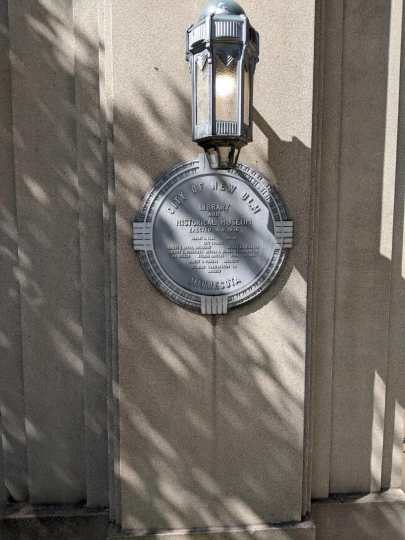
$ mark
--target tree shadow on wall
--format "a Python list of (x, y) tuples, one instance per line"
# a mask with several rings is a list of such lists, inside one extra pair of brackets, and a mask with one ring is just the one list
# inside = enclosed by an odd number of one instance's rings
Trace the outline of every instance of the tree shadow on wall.
[(401, 457), (399, 450), (403, 433), (404, 375), (402, 367), (404, 283), (401, 268), (403, 256), (403, 122), (400, 104), (398, 140), (393, 80), (397, 76), (393, 62), (395, 51), (392, 46), (401, 24), (394, 3), (370, 3), (372, 16), (368, 17), (354, 5), (326, 4), (324, 43), (323, 99), (321, 103), (323, 119), (319, 169), (320, 173), (318, 249), (317, 334), (315, 354), (314, 481), (315, 497), (326, 497), (329, 493), (364, 492), (400, 487)]
[[(120, 492), (125, 526), (140, 529), (220, 525), (239, 525), (300, 519), (304, 414), (305, 344), (302, 333), (306, 319), (305, 298), (285, 285), (290, 278), (303, 289), (308, 279), (308, 229), (310, 150), (295, 137), (291, 142), (281, 141), (261, 113), (255, 110), (255, 123), (268, 140), (269, 175), (287, 201), (292, 219), (297, 223), (294, 246), (285, 269), (273, 287), (255, 301), (233, 311), (225, 318), (204, 316), (186, 311), (158, 293), (146, 278), (131, 247), (131, 223), (144, 195), (161, 172), (197, 152), (190, 140), (189, 95), (164, 65), (163, 51), (155, 51), (146, 75), (147, 85), (124, 83), (122, 72), (115, 71), (114, 111), (111, 107), (111, 61), (107, 31), (91, 10), (73, 14), (70, 4), (57, 5), (28, 1), (10, 4), (9, 22), (12, 53), (11, 79), (7, 79), (9, 100), (5, 105), (4, 135), (8, 146), (6, 195), (2, 201), (2, 244), (3, 250), (5, 331), (0, 340), (4, 355), (1, 405), (6, 486), (11, 499), (36, 503), (76, 503), (84, 500), (90, 506), (111, 504), (113, 519), (120, 520)], [(115, 225), (117, 246), (118, 307), (115, 286)], [(121, 428), (121, 442), (115, 445), (118, 421)], [(169, 97), (162, 101), (158, 90), (162, 86)], [(120, 416), (115, 405), (119, 397)], [(75, 49), (70, 44), (74, 33)]]
[[(112, 368), (105, 351), (111, 351), (110, 320), (105, 264), (110, 240), (106, 231), (105, 208), (114, 185), (109, 152), (112, 143), (103, 92), (99, 87), (99, 49), (95, 21), (88, 12), (75, 17), (70, 7), (22, 2), (3, 13), (4, 27), (11, 30), (11, 72), (3, 82), (8, 88), (4, 129), (9, 150), (7, 196), (2, 199), (4, 266), (8, 281), (2, 296), (9, 315), (2, 343), (5, 355), (2, 391), (2, 414), (5, 479), (10, 499), (34, 503), (75, 503), (85, 500), (89, 506), (108, 504), (108, 487), (107, 454), (108, 443), (107, 418), (114, 403), (106, 398)], [(265, 343), (266, 322), (261, 335), (235, 311), (229, 329), (216, 319), (187, 312), (160, 295), (146, 279), (131, 248), (131, 222), (144, 194), (159, 172), (197, 152), (189, 136), (189, 96), (160, 65), (158, 71), (151, 67), (151, 75), (168, 89), (176, 120), (155, 96), (140, 90), (137, 106), (115, 102), (114, 117), (119, 295), (119, 351), (122, 387), (120, 397), (123, 443), (121, 468), (128, 523), (138, 527), (178, 527), (190, 525), (237, 524), (288, 519), (291, 485), (280, 488), (280, 478), (301, 479), (302, 420), (303, 392), (292, 393), (289, 382)], [(303, 374), (303, 347), (290, 336), (282, 356), (290, 374)], [(306, 311), (300, 300), (289, 297), (278, 302), (278, 310), (294, 324), (301, 324)], [(243, 318), (262, 309), (276, 293), (268, 291), (259, 301), (243, 308)], [(278, 490), (278, 506), (269, 509), (268, 490)], [(293, 506), (299, 520), (301, 495), (298, 489)], [(164, 143), (158, 128), (165, 125)], [(282, 290), (286, 278), (274, 286)], [(127, 510), (133, 502), (136, 513)], [(74, 32), (75, 49), (70, 48)]]
[[(10, 48), (11, 70), (8, 55), (2, 57), (4, 94), (2, 131), (8, 152), (3, 157), (7, 176), (1, 203), (4, 280), (2, 320), (4, 324), (1, 414), (6, 486), (11, 500), (35, 503), (75, 503), (86, 500), (91, 507), (108, 505), (104, 279), (103, 204), (104, 200), (103, 159), (99, 100), (98, 37), (84, 32), (78, 16), (74, 19), (71, 5), (34, 2), (21, 2), (2, 5), (2, 35), (6, 52)], [(76, 49), (71, 48), (73, 37), (76, 41)], [(86, 22), (93, 22), (88, 12)]]
[[(283, 173), (269, 175), (282, 194), (288, 193), (293, 183), (290, 173), (305, 180), (294, 187), (294, 201), (289, 209), (299, 222), (297, 247), (293, 249), (285, 269), (275, 284), (258, 299), (222, 317), (202, 316), (179, 307), (160, 294), (146, 278), (136, 258), (131, 255), (131, 224), (144, 196), (156, 177), (166, 169), (196, 153), (196, 147), (190, 143), (189, 91), (170, 74), (156, 51), (143, 75), (144, 82), (137, 81), (116, 93), (114, 117), (114, 149), (116, 189), (119, 303), (119, 340), (122, 502), (123, 528), (142, 530), (252, 524), (297, 520), (301, 519), (304, 428), (305, 330), (305, 282), (307, 274), (307, 237), (309, 201), (308, 173), (310, 166), (310, 150), (296, 139), (291, 144), (278, 140), (279, 154), (273, 159)], [(304, 285), (297, 294), (285, 285), (295, 265)], [(116, 69), (114, 76), (118, 89), (123, 73)], [(157, 88), (164, 88), (169, 97), (160, 100)]]

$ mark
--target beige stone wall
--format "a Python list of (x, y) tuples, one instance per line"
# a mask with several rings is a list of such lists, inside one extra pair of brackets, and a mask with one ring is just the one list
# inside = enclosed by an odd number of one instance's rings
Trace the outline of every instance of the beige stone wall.
[(99, 104), (99, 39), (98, 2), (23, 1), (1, 4), (1, 169), (4, 174), (1, 184), (1, 275), (2, 328), (1, 339), (1, 409), (5, 483), (8, 496), (17, 501), (29, 500), (33, 503), (71, 503), (86, 500), (90, 506), (108, 505), (107, 472), (107, 423), (105, 346), (103, 200), (104, 195), (102, 145)]
[(313, 470), (313, 497), (328, 497), (329, 493), (377, 492), (382, 488), (399, 488), (401, 483), (402, 442), (404, 426), (405, 387), (403, 354), (404, 348), (404, 253), (403, 126), (403, 5), (401, 1), (385, 2), (376, 0), (371, 2), (325, 2), (323, 16), (323, 44), (324, 66), (322, 116), (323, 121), (319, 169), (320, 176), (318, 242), (317, 301)]
[[(184, 57), (184, 29), (195, 21), (204, 2), (175, 3), (120, 0), (12, 0), (0, 3), (0, 307), (0, 499), (41, 503), (86, 503), (90, 506), (110, 506), (111, 519), (125, 528), (171, 528), (299, 521), (310, 508), (310, 497), (327, 498), (331, 493), (368, 492), (401, 487), (405, 397), (404, 352), (404, 99), (403, 0), (243, 1), (243, 7), (261, 36), (261, 53), (255, 80), (254, 142), (242, 151), (241, 160), (260, 170), (278, 187), (294, 222), (296, 237), (286, 265), (276, 283), (257, 300), (224, 316), (200, 316), (166, 300), (147, 280), (131, 247), (131, 224), (144, 196), (158, 175), (177, 162), (195, 157), (199, 150), (191, 141), (189, 72)], [(319, 539), (334, 538), (340, 514), (357, 523), (347, 535), (367, 534), (368, 502), (381, 507), (387, 523), (404, 504), (402, 495), (391, 492), (384, 498), (364, 499), (366, 505), (340, 511), (336, 505), (316, 507)]]
[(286, 267), (277, 283), (256, 301), (225, 316), (203, 316), (186, 311), (158, 293), (145, 276), (131, 249), (131, 224), (143, 198), (157, 176), (177, 162), (195, 157), (199, 148), (190, 141), (190, 77), (184, 57), (184, 30), (196, 20), (204, 1), (181, 5), (171, 1), (157, 4), (116, 0), (112, 3), (114, 91), (114, 153), (116, 177), (119, 335), (120, 417), (121, 455), (120, 459), (122, 522), (124, 528), (177, 528), (219, 525), (232, 525), (300, 520), (302, 514), (304, 445), (304, 415), (306, 360), (306, 332), (311, 168), (314, 3), (290, 1), (271, 5), (265, 2), (246, 1), (242, 5), (261, 37), (261, 56), (255, 81), (255, 142), (242, 152), (241, 160), (255, 166), (272, 180), (284, 198), (295, 224), (296, 238)]

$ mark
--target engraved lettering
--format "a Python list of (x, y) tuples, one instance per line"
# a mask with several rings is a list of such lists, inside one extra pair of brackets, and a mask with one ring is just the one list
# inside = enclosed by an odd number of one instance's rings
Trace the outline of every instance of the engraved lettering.
[(227, 219), (224, 218), (220, 219), (220, 225), (225, 226), (251, 226), (252, 224), (252, 220), (248, 218), (232, 219)]
[(194, 277), (190, 278), (189, 284), (194, 286), (200, 289), (223, 289), (230, 288), (237, 285), (241, 283), (241, 280), (237, 276), (233, 276), (233, 277), (225, 280), (217, 281), (202, 280)]
[(219, 211), (229, 212), (230, 206), (230, 204), (226, 204), (222, 203), (221, 204), (209, 203), (201, 203), (203, 204), (199, 204), (199, 210), (202, 211), (208, 211), (208, 212), (212, 211), (221, 212)]
[(255, 215), (261, 211), (261, 209), (258, 204), (255, 204), (255, 200), (252, 198), (249, 199), (250, 195), (246, 192), (242, 195), (242, 200), (246, 201), (249, 206)]
[[(179, 206), (177, 206), (182, 204), (182, 201), (180, 201), (179, 197), (185, 201), (186, 201), (186, 198), (183, 193), (184, 192), (180, 192), (177, 196), (173, 198), (173, 200), (170, 204), (177, 210)], [(169, 213), (172, 214), (175, 212), (171, 209), (170, 211), (168, 208)], [(177, 205), (175, 203), (176, 201)]]
[(230, 193), (234, 193), (234, 192), (237, 188), (237, 186), (233, 184), (228, 184), (227, 182), (223, 181), (222, 180), (219, 184), (217, 181), (213, 181), (212, 184), (212, 189), (214, 190), (227, 191)]
[(173, 298), (198, 309), (200, 295), (229, 295), (230, 308), (252, 297), (257, 289), (264, 287), (277, 271), (285, 256), (275, 239), (278, 231), (273, 231), (274, 216), (280, 213), (277, 192), (270, 187), (261, 176), (248, 167), (240, 165), (232, 172), (211, 171), (208, 175), (195, 174), (196, 170), (195, 162), (189, 170), (180, 166), (173, 174), (166, 173), (153, 198), (149, 198), (142, 215), (145, 222), (145, 230), (151, 240), (151, 252), (140, 256), (149, 258), (150, 271), (155, 279), (162, 282), (161, 289)]
[(216, 226), (217, 224), (215, 220), (211, 219), (176, 219), (176, 226), (204, 226), (202, 225), (209, 226)]

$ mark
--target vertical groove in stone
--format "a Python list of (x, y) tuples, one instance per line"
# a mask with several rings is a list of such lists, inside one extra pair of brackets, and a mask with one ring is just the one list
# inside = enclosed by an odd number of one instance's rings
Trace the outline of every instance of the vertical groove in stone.
[(98, 0), (93, 0), (83, 3), (75, 0), (74, 6), (75, 58), (75, 100), (77, 119), (77, 169), (79, 193), (80, 250), (82, 307), (84, 382), (84, 410), (87, 505), (91, 507), (108, 506), (107, 428), (107, 411), (105, 347), (104, 246), (103, 217), (103, 191), (100, 107), (99, 90), (99, 51)]
[(5, 505), (7, 501), (7, 495), (5, 483), (4, 458), (3, 450), (2, 435), (3, 431), (2, 429), (1, 414), (0, 416), (0, 508), (4, 506), (6, 506)]
[(0, 410), (2, 426), (2, 434), (0, 444), (3, 448), (4, 472), (5, 485), (10, 496), (17, 501), (24, 501), (28, 499), (27, 456), (24, 401), (23, 368), (21, 334), (21, 315), (19, 277), (17, 210), (16, 205), (12, 113), (11, 73), (9, 56), (10, 46), (8, 3), (3, 1), (0, 5), (0, 167), (3, 179), (0, 183), (0, 273), (2, 277), (0, 281), (0, 305), (2, 324), (0, 336)]
[(211, 315), (212, 327), (212, 376), (213, 380), (212, 387), (212, 466), (211, 473), (213, 478), (216, 479), (218, 474), (217, 467), (218, 445), (219, 440), (218, 427), (218, 418), (219, 412), (218, 407), (220, 390), (219, 385), (218, 374), (220, 358), (218, 356), (217, 350), (218, 346), (216, 329), (217, 325), (217, 315)]
[(115, 523), (121, 525), (121, 493), (119, 465), (120, 461), (119, 410), (118, 400), (119, 393), (117, 318), (117, 278), (116, 255), (115, 198), (115, 178), (113, 144), (113, 89), (112, 40), (112, 11), (111, 0), (99, 0), (99, 31), (100, 101), (102, 144), (102, 149), (104, 193), (104, 243), (105, 265), (105, 307), (106, 329), (107, 408), (108, 446), (108, 468), (110, 520)]
[(338, 265), (337, 250), (339, 239), (339, 230), (338, 226), (339, 220), (339, 213), (341, 162), (342, 124), (343, 112), (343, 100), (344, 82), (343, 75), (344, 71), (345, 51), (344, 45), (345, 35), (345, 18), (346, 0), (342, 0), (340, 4), (341, 8), (341, 25), (339, 28), (341, 36), (339, 43), (339, 72), (338, 117), (338, 132), (336, 142), (336, 153), (335, 157), (336, 175), (336, 183), (335, 204), (336, 208), (334, 228), (333, 287), (333, 308), (331, 354), (330, 389), (328, 388), (330, 395), (330, 405), (328, 443), (328, 472), (327, 497), (331, 491), (332, 474), (331, 467), (333, 446), (334, 442), (333, 425), (334, 379), (336, 348), (336, 320), (337, 306), (336, 302), (337, 290), (337, 271)]
[(405, 393), (405, 370), (403, 356), (405, 348), (405, 336), (403, 326), (405, 318), (405, 249), (404, 238), (405, 216), (405, 191), (404, 187), (405, 167), (405, 44), (403, 37), (405, 33), (405, 14), (403, 8), (403, 1), (397, 7), (402, 11), (402, 18), (396, 13), (395, 24), (402, 20), (402, 31), (396, 44), (401, 50), (399, 78), (397, 92), (399, 101), (397, 143), (396, 150), (396, 168), (395, 193), (393, 215), (393, 231), (391, 277), (390, 310), (388, 344), (387, 377), (387, 384), (385, 408), (384, 437), (382, 471), (382, 488), (401, 488), (404, 427)]
[(330, 2), (326, 0), (324, 19), (324, 48), (322, 102), (322, 129), (319, 136), (321, 140), (320, 157), (320, 173), (319, 214), (317, 231), (318, 239), (316, 309), (314, 393), (314, 426), (312, 458), (312, 497), (328, 497), (330, 468), (332, 386), (334, 329), (337, 216), (338, 200), (338, 161), (340, 142), (341, 80), (342, 72), (343, 7), (342, 2)]
[(302, 517), (310, 511), (312, 484), (312, 462), (314, 415), (314, 372), (315, 356), (317, 284), (318, 237), (317, 235), (319, 220), (320, 173), (322, 142), (322, 119), (323, 87), (324, 53), (325, 0), (318, 0), (316, 5), (314, 37), (315, 41), (314, 52), (314, 88), (313, 113), (311, 171), (311, 187), (309, 237), (311, 241), (309, 251), (308, 278), (307, 336), (306, 359), (306, 380), (304, 416), (305, 420), (304, 429), (304, 453), (302, 503)]
[(110, 215), (108, 203), (108, 191), (109, 185), (107, 148), (108, 144), (107, 113), (106, 82), (105, 65), (106, 61), (105, 42), (106, 13), (105, 0), (99, 0), (99, 55), (100, 77), (100, 109), (101, 125), (104, 192), (103, 208), (104, 216), (104, 243), (105, 265), (105, 309), (106, 331), (106, 356), (107, 378), (106, 392), (107, 398), (107, 421), (108, 443), (108, 462), (109, 496), (110, 520), (115, 523), (115, 508), (114, 469), (113, 465), (114, 447), (112, 433), (112, 381), (111, 374), (112, 352), (111, 319), (111, 280), (110, 257), (109, 232), (109, 225)]

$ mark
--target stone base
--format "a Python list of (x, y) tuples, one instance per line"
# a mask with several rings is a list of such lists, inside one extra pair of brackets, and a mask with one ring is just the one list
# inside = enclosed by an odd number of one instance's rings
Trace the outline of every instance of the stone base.
[(328, 499), (314, 501), (311, 510), (311, 515), (316, 525), (316, 540), (379, 540), (383, 539), (390, 540), (405, 540), (405, 495), (402, 490), (396, 489), (377, 494), (359, 495), (341, 495)]
[(107, 509), (97, 510), (89, 509), (84, 506), (65, 505), (32, 506), (25, 504), (12, 504), (0, 511), (0, 540), (32, 540), (36, 539), (57, 540), (102, 540), (107, 538), (109, 522), (109, 513)]
[(315, 540), (315, 525), (311, 518), (308, 518), (302, 522), (273, 525), (254, 526), (241, 528), (237, 527), (212, 527), (205, 529), (187, 529), (131, 532), (127, 531), (120, 531), (112, 526), (109, 531), (108, 540), (120, 540), (124, 539), (129, 540), (134, 539), (139, 540), (143, 538), (150, 540)]

